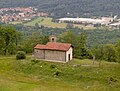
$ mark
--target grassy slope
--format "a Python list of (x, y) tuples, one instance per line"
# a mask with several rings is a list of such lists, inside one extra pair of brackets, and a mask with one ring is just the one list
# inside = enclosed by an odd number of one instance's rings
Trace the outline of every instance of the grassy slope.
[(41, 22), (43, 18), (42, 17), (38, 17), (40, 18), (37, 18), (29, 22), (24, 24), (24, 25), (29, 26), (35, 26), (36, 23), (40, 23)]
[[(26, 27), (27, 26), (35, 26), (36, 22), (37, 23), (41, 25), (44, 25), (45, 27), (58, 28), (66, 28), (67, 24), (68, 23), (58, 23), (52, 22), (52, 18), (48, 17), (44, 18), (46, 17), (39, 17), (37, 18), (32, 20), (32, 21), (25, 23), (23, 23)], [(85, 30), (90, 30), (99, 29), (97, 28), (101, 29), (105, 29), (110, 30), (108, 29), (112, 30), (110, 28), (106, 27), (98, 27), (98, 28), (90, 26), (85, 26), (81, 24), (74, 24), (73, 23), (74, 27), (83, 28)], [(9, 24), (23, 24), (21, 23), (23, 22), (9, 22)]]
[(19, 22), (15, 21), (13, 22), (9, 22), (9, 24), (14, 24), (14, 25), (18, 24), (22, 24), (22, 22), (17, 21)]
[[(24, 24), (24, 25), (29, 26), (35, 26), (36, 23), (38, 23), (47, 27), (58, 28), (66, 28), (67, 24), (68, 23), (58, 23), (52, 22), (52, 18), (47, 17), (49, 18), (42, 17), (38, 17), (40, 18), (35, 19), (32, 21)], [(92, 30), (96, 28), (91, 26), (88, 27), (87, 25), (87, 27), (83, 25), (78, 24), (74, 24), (75, 27), (82, 28), (86, 30)], [(43, 22), (42, 20), (43, 18)]]
[[(29, 55), (26, 60), (20, 61), (15, 60), (15, 57), (13, 56), (9, 57), (0, 57), (0, 91), (13, 91), (14, 88), (14, 91), (120, 91), (120, 73), (119, 68), (120, 70), (120, 64), (114, 63), (112, 63), (102, 62), (101, 68), (98, 67), (98, 62), (95, 63), (95, 65), (92, 65), (92, 61), (88, 60), (81, 60), (75, 59), (72, 61), (66, 64), (53, 63), (40, 61), (32, 61), (31, 63), (31, 58)], [(56, 72), (60, 72), (60, 73), (57, 77), (55, 74)], [(77, 68), (76, 66), (77, 63)], [(111, 81), (109, 80), (112, 79)]]
[[(35, 26), (36, 23), (38, 23), (47, 27), (58, 28), (65, 28), (67, 24), (63, 23), (57, 23), (51, 22), (52, 18), (47, 17), (49, 18), (42, 17), (38, 17), (38, 18), (33, 20), (33, 21), (26, 23), (23, 25), (30, 26)], [(43, 20), (42, 21), (42, 19), (43, 19)]]

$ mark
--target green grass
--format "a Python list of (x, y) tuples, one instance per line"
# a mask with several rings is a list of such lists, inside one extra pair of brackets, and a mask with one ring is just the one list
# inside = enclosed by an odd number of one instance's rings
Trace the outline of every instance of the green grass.
[[(35, 19), (30, 22), (24, 24), (24, 25), (29, 26), (35, 26), (36, 23), (38, 23), (45, 26), (45, 27), (58, 28), (66, 28), (67, 24), (68, 23), (58, 23), (52, 22), (52, 18), (46, 17), (47, 18), (43, 17), (39, 17)], [(73, 23), (74, 27), (82, 28), (86, 30), (92, 30), (97, 28), (91, 26), (87, 27), (83, 25), (78, 24), (74, 24)]]
[[(83, 60), (75, 59), (65, 64), (60, 63), (56, 63), (40, 61), (31, 61), (31, 56), (27, 56), (27, 59), (25, 60), (17, 60), (16, 61), (15, 56), (5, 57), (0, 56), (0, 91), (13, 91), (14, 88), (14, 91), (120, 91), (120, 64), (116, 63), (102, 62), (101, 66), (99, 68), (99, 63), (97, 62), (96, 61), (94, 65), (92, 64), (92, 60)], [(58, 73), (58, 75), (55, 74)]]
[[(16, 22), (9, 22), (9, 24), (24, 24), (26, 26), (35, 26), (36, 22), (37, 23), (41, 25), (44, 25), (45, 27), (56, 28), (66, 28), (67, 24), (68, 23), (60, 23), (52, 22), (52, 18), (48, 17), (39, 17), (37, 18), (36, 18), (31, 21), (26, 23), (18, 22), (14, 21)], [(81, 24), (74, 24), (73, 23), (74, 27), (83, 28), (85, 30), (92, 30), (97, 29), (96, 27), (90, 26), (85, 26)], [(106, 27), (99, 27), (97, 28), (99, 29), (103, 29), (112, 30), (110, 28)]]
[(17, 21), (19, 22), (15, 21), (13, 22), (9, 22), (9, 24), (15, 24), (13, 25), (18, 24), (22, 24), (22, 22)]
[(36, 23), (38, 23), (45, 26), (46, 27), (59, 28), (65, 28), (67, 24), (65, 23), (56, 23), (52, 22), (52, 18), (46, 17), (47, 18), (43, 17), (39, 17), (35, 19), (30, 22), (24, 24), (24, 25), (29, 26), (35, 26)]
[[(41, 25), (44, 25), (45, 27), (56, 28), (66, 28), (67, 24), (68, 23), (60, 23), (52, 22), (52, 18), (48, 17), (39, 17), (37, 18), (36, 18), (31, 21), (26, 23), (18, 22), (14, 21), (16, 22), (8, 22), (11, 24), (24, 24), (26, 26), (35, 26), (36, 22), (37, 23)], [(73, 23), (74, 27), (83, 28), (85, 30), (93, 30), (98, 28), (90, 26), (85, 26), (81, 24), (74, 24)], [(106, 27), (100, 27), (97, 29), (105, 29), (110, 30), (110, 28)]]
[(39, 17), (29, 22), (25, 23), (24, 24), (24, 25), (29, 26), (35, 26), (36, 23), (39, 23), (43, 20), (41, 19), (45, 19), (43, 17)]
[(43, 22), (42, 22), (39, 24), (43, 25), (47, 27), (58, 28), (66, 28), (66, 25), (68, 24), (64, 23), (56, 23), (52, 22), (52, 18), (44, 18)]

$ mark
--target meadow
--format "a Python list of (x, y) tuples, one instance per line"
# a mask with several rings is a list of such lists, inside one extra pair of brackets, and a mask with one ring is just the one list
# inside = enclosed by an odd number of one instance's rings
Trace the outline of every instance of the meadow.
[[(66, 28), (67, 24), (68, 23), (62, 23), (52, 22), (52, 18), (48, 17), (39, 17), (29, 22), (23, 24), (26, 26), (35, 26), (36, 22), (37, 23), (41, 25), (44, 25), (45, 27), (56, 28)], [(81, 24), (73, 24), (74, 27), (83, 28), (85, 30), (92, 30), (97, 28), (90, 26), (85, 26)], [(14, 22), (13, 24), (15, 24)]]
[[(15, 22), (17, 21), (9, 22), (9, 24), (17, 25), (15, 24), (22, 24), (26, 26), (35, 26), (36, 23), (40, 25), (43, 25), (44, 27), (53, 28), (66, 28), (68, 23), (62, 23), (52, 22), (52, 18), (48, 17), (38, 17), (30, 21), (26, 22)], [(97, 27), (89, 26), (91, 25), (86, 26), (82, 24), (73, 24), (74, 27), (86, 30), (90, 30), (101, 29), (112, 30), (108, 27), (103, 26), (101, 27)]]
[(52, 22), (52, 18), (46, 17), (39, 17), (29, 22), (25, 23), (24, 24), (24, 25), (29, 26), (35, 26), (36, 23), (41, 24), (39, 25), (44, 25), (46, 27), (59, 28), (66, 28), (66, 25), (68, 24), (64, 23), (58, 23)]
[(25, 60), (16, 60), (15, 56), (8, 56), (6, 57), (0, 56), (0, 91), (120, 91), (120, 64), (118, 63), (111, 62), (111, 63), (103, 61), (102, 62), (100, 66), (99, 67), (99, 62), (96, 61), (94, 65), (92, 60), (85, 59), (85, 60), (74, 59), (71, 61), (65, 64), (61, 63), (56, 63), (48, 62), (37, 60), (32, 59), (30, 55), (29, 54)]

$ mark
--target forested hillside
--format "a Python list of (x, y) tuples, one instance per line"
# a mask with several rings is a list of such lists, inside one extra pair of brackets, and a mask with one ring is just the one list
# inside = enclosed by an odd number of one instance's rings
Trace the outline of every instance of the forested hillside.
[(1, 9), (3, 7), (9, 7), (26, 6), (34, 6), (38, 8), (43, 11), (47, 11), (48, 12), (53, 13), (58, 16), (62, 16), (61, 17), (66, 15), (68, 11), (69, 16), (79, 16), (86, 15), (90, 16), (97, 15), (110, 15), (111, 13), (116, 14), (120, 14), (120, 8), (119, 3), (120, 5), (120, 0), (0, 0), (0, 5)]

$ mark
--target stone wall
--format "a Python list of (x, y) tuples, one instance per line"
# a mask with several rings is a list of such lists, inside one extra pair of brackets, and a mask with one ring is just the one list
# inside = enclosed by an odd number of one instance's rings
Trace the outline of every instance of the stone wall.
[[(58, 62), (56, 61), (61, 62), (69, 62), (67, 61), (72, 60), (73, 54), (72, 55), (73, 51), (73, 48), (72, 47), (66, 52), (62, 51), (48, 50), (44, 50), (34, 49), (34, 57), (37, 59), (43, 59), (49, 61)], [(70, 59), (69, 57), (70, 55)]]
[(65, 63), (66, 59), (65, 53), (67, 52), (59, 51), (46, 50), (45, 53), (45, 60), (48, 60), (55, 61), (53, 60), (58, 61), (64, 61)]
[(45, 59), (45, 50), (42, 50), (34, 49), (34, 57), (38, 59)]

